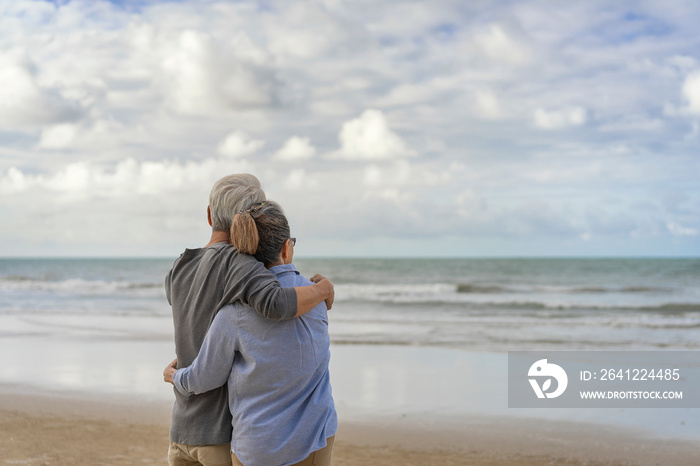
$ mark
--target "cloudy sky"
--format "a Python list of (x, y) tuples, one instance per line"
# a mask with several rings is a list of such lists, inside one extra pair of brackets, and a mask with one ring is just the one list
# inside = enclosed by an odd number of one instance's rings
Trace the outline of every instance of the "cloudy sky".
[(248, 172), (258, 176), (269, 196), (285, 206), (302, 256), (700, 256), (700, 3), (656, 1), (599, 2), (412, 0), (148, 1), (0, 1), (0, 256), (173, 256), (207, 242), (206, 204), (210, 186), (225, 173)]

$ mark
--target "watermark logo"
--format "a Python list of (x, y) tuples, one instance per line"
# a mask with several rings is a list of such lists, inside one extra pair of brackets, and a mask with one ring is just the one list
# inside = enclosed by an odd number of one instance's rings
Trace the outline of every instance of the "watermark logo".
[[(563, 368), (558, 365), (547, 362), (547, 359), (540, 359), (531, 366), (528, 372), (528, 377), (536, 377), (528, 379), (538, 398), (556, 398), (563, 394), (567, 387), (568, 383), (568, 378), (566, 373)], [(556, 389), (552, 391), (548, 391), (552, 388), (552, 379), (556, 380)], [(541, 386), (538, 380), (543, 379)]]
[(561, 408), (700, 408), (700, 351), (514, 351), (508, 353), (508, 408), (556, 409)]

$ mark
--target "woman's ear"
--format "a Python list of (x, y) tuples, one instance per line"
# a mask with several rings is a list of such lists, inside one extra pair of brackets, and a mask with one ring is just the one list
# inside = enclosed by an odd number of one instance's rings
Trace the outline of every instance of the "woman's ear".
[(293, 252), (293, 248), (291, 244), (291, 240), (287, 239), (284, 244), (281, 251), (280, 257), (282, 264), (288, 264), (292, 262)]

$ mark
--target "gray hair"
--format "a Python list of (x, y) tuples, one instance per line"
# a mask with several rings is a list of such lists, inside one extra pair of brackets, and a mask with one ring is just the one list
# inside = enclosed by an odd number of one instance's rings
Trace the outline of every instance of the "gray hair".
[(232, 220), (238, 211), (247, 209), (254, 204), (260, 203), (266, 200), (265, 194), (261, 187), (260, 181), (253, 175), (249, 174), (235, 174), (223, 177), (214, 184), (209, 197), (209, 205), (213, 230), (220, 231), (230, 231)]

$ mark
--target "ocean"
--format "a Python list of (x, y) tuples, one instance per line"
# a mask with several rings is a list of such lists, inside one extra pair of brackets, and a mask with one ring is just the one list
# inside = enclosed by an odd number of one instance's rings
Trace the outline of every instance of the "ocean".
[[(337, 345), (363, 344), (450, 347), (479, 351), (502, 352), (517, 350), (697, 350), (700, 346), (700, 259), (300, 259), (294, 262), (307, 277), (319, 272), (335, 282), (336, 301), (329, 318), (332, 342)], [(0, 323), (0, 338), (61, 332), (86, 337), (168, 340), (172, 338), (170, 311), (163, 289), (163, 280), (174, 259), (0, 259)]]
[[(700, 433), (699, 409), (508, 409), (508, 350), (699, 350), (700, 338), (700, 259), (298, 259), (295, 263), (304, 275), (323, 274), (336, 284), (336, 301), (329, 315), (331, 342), (331, 375), (334, 399), (341, 419), (408, 418), (434, 422), (469, 422), (482, 416), (572, 421), (639, 429), (671, 438), (697, 438)], [(172, 387), (162, 381), (162, 369), (175, 357), (171, 314), (163, 289), (164, 278), (172, 264), (172, 259), (0, 259), (0, 393), (46, 393), (108, 400), (115, 396), (128, 402), (172, 403)]]

